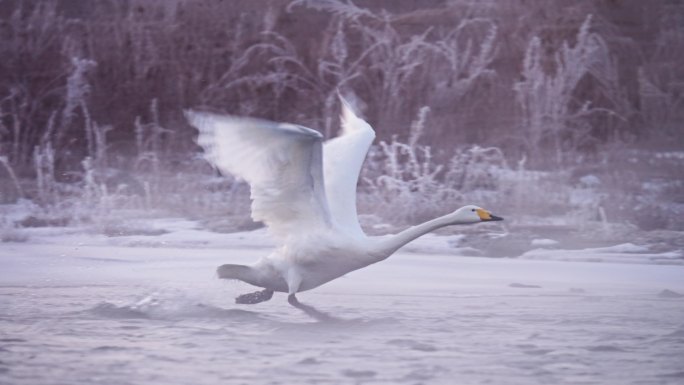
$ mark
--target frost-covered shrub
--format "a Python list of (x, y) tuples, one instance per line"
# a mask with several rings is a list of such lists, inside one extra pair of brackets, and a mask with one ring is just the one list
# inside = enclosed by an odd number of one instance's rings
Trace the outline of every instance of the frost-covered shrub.
[[(71, 60), (73, 67), (72, 71), (67, 79), (66, 94), (66, 103), (62, 112), (65, 125), (68, 125), (75, 115), (77, 108), (82, 107), (86, 102), (91, 90), (91, 86), (86, 76), (96, 65), (96, 61), (74, 57)], [(88, 135), (89, 141), (93, 140)]]
[(422, 108), (411, 127), (408, 143), (402, 143), (395, 137), (389, 142), (382, 141), (371, 149), (366, 166), (363, 171), (360, 191), (362, 211), (367, 211), (396, 223), (414, 223), (448, 213), (463, 204), (476, 203), (484, 204), (495, 200), (499, 190), (501, 174), (508, 169), (503, 153), (497, 148), (483, 148), (476, 146), (457, 150), (448, 162), (443, 163), (433, 157), (432, 148), (418, 143), (425, 130), (428, 108)]
[(649, 130), (648, 134), (653, 137), (663, 133), (668, 141), (673, 140), (680, 148), (684, 141), (684, 84), (681, 80), (684, 76), (684, 26), (682, 22), (682, 7), (671, 6), (670, 12), (663, 12), (658, 33), (653, 43), (643, 50), (647, 57), (637, 74), (639, 103), (639, 112), (644, 125)]
[[(2, 189), (0, 189), (0, 203), (10, 203), (16, 200), (20, 199), (24, 197), (23, 189), (7, 157), (8, 156), (0, 156), (0, 165), (2, 165), (6, 173), (6, 177), (0, 177), (0, 179), (9, 179), (12, 183), (4, 183)], [(6, 190), (11, 186), (14, 190), (12, 193)], [(16, 199), (11, 199), (13, 197)]]
[[(599, 87), (607, 91), (618, 90), (616, 70), (605, 41), (599, 34), (590, 31), (592, 17), (589, 15), (579, 29), (575, 44), (571, 46), (566, 40), (562, 45), (551, 57), (548, 56), (540, 38), (535, 36), (529, 42), (524, 60), (522, 73), (523, 79), (516, 83), (514, 87), (523, 118), (520, 135), (523, 139), (526, 149), (536, 161), (552, 156), (557, 165), (574, 158), (582, 148), (586, 148), (595, 140), (589, 118), (594, 114), (601, 113), (615, 114), (615, 111), (594, 105), (591, 100), (577, 100), (577, 94), (581, 81), (592, 75)], [(617, 95), (607, 94), (617, 100)], [(547, 69), (552, 62), (552, 70)], [(617, 102), (608, 107), (616, 107)]]
[(25, 199), (20, 199), (11, 204), (4, 204), (0, 205), (0, 242), (25, 242), (29, 239), (29, 235), (24, 231), (22, 229), (21, 223), (25, 221), (38, 211), (39, 207), (34, 203)]
[(4, 220), (0, 220), (0, 242), (4, 242), (7, 243), (11, 242), (15, 243), (19, 243), (28, 242), (29, 238), (28, 234), (20, 229), (16, 228), (15, 225)]
[(57, 184), (55, 178), (55, 153), (50, 143), (43, 146), (36, 147), (34, 153), (34, 163), (36, 175), (36, 182), (39, 202), (49, 204), (55, 203), (57, 199)]
[(65, 71), (60, 60), (53, 60), (59, 56), (61, 48), (57, 43), (67, 27), (66, 21), (58, 15), (57, 1), (41, 1), (33, 3), (19, 2), (5, 8), (1, 22), (3, 34), (0, 40), (0, 56), (2, 63), (0, 71), (0, 117), (2, 121), (0, 131), (0, 155), (5, 155), (20, 175), (26, 169), (31, 169), (34, 147), (39, 144), (48, 125), (46, 123), (63, 100), (61, 89)]
[(450, 160), (448, 170), (445, 175), (445, 183), (449, 184), (460, 191), (466, 192), (485, 191), (495, 191), (499, 189), (499, 181), (501, 172), (508, 170), (507, 162), (501, 149), (494, 147), (484, 148), (476, 145), (457, 152)]
[(390, 143), (382, 142), (372, 149), (368, 167), (363, 176), (363, 198), (362, 205), (385, 218), (394, 222), (407, 223), (415, 222), (433, 217), (437, 214), (443, 214), (445, 209), (444, 203), (458, 201), (462, 198), (458, 191), (445, 184), (438, 178), (444, 168), (433, 161), (430, 146), (411, 145), (398, 142), (395, 137)]
[(371, 103), (368, 114), (377, 131), (387, 139), (393, 134), (406, 135), (409, 127), (404, 123), (410, 120), (414, 111), (428, 103), (450, 103), (454, 108), (462, 97), (474, 89), (481, 79), (492, 77), (495, 73), (491, 66), (496, 54), (497, 27), (487, 18), (462, 17), (454, 27), (450, 26), (437, 30), (427, 26), (418, 33), (406, 33), (399, 16), (384, 10), (379, 11), (361, 7), (351, 2), (333, 0), (319, 1), (298, 0), (289, 4), (288, 9), (291, 13), (301, 6), (318, 10), (331, 15), (332, 20), (323, 47), (317, 70), (301, 71), (314, 87), (318, 101), (324, 101), (321, 122), (327, 136), (331, 133), (335, 96), (337, 88), (352, 89), (366, 101)]
[[(411, 222), (468, 202), (539, 215), (563, 213), (590, 221), (602, 218), (630, 221), (637, 215), (645, 228), (673, 227), (664, 217), (669, 204), (682, 194), (679, 184), (666, 194), (646, 195), (642, 184), (631, 183), (634, 194), (624, 193), (606, 203), (601, 194), (629, 173), (616, 173), (615, 180), (589, 189), (574, 182), (571, 168), (592, 163), (605, 170), (591, 172), (603, 180), (615, 169), (633, 169), (632, 163), (617, 163), (612, 169), (603, 163), (612, 151), (621, 152), (629, 138), (653, 138), (673, 148), (681, 147), (683, 46), (682, 5), (675, 2), (654, 3), (646, 8), (625, 3), (617, 13), (613, 6), (594, 2), (560, 2), (549, 8), (543, 1), (495, 5), (491, 2), (354, 2), (346, 0), (303, 0), (270, 3), (265, 13), (258, 2), (132, 0), (123, 2), (96, 2), (86, 7), (69, 7), (56, 0), (7, 2), (0, 18), (0, 161), (0, 201), (13, 202), (22, 196), (42, 203), (44, 214), (36, 212), (30, 224), (91, 223), (127, 210), (143, 215), (188, 215), (198, 217), (249, 217), (248, 188), (228, 178), (219, 178), (195, 156), (194, 131), (182, 117), (182, 109), (201, 106), (307, 125), (332, 137), (339, 123), (337, 92), (358, 94), (359, 106), (385, 143), (374, 148), (360, 186), (361, 199), (367, 202), (382, 198), (385, 203), (366, 205), (367, 210)], [(652, 167), (663, 178), (678, 179), (681, 169)], [(616, 207), (621, 199), (641, 208), (638, 215)], [(422, 110), (418, 131), (408, 123)], [(625, 23), (622, 18), (636, 15), (644, 23)], [(513, 162), (525, 153), (529, 162), (521, 167)], [(404, 215), (391, 202), (409, 207)], [(434, 202), (451, 199), (441, 207)]]

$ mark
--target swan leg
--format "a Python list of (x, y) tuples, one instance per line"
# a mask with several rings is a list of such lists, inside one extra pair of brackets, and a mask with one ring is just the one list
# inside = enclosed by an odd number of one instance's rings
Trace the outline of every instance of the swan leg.
[(255, 292), (241, 295), (235, 298), (235, 302), (238, 304), (255, 304), (267, 301), (271, 299), (275, 291), (268, 289)]
[(294, 307), (301, 310), (311, 317), (319, 321), (329, 321), (334, 319), (334, 318), (325, 313), (318, 310), (312, 306), (303, 304), (296, 298), (296, 294), (299, 290), (302, 281), (302, 277), (296, 269), (289, 269), (285, 277), (288, 287), (288, 303)]
[(317, 309), (312, 306), (301, 303), (296, 297), (294, 293), (288, 295), (288, 303), (294, 307), (301, 310), (311, 317), (319, 321), (330, 321), (335, 319), (335, 318)]

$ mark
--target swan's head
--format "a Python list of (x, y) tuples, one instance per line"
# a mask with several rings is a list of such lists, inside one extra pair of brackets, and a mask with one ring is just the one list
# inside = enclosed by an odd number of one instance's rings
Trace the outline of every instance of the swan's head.
[(480, 207), (472, 205), (468, 205), (458, 209), (451, 214), (454, 223), (464, 224), (484, 222), (497, 221), (502, 221), (503, 218), (494, 215), (490, 212)]

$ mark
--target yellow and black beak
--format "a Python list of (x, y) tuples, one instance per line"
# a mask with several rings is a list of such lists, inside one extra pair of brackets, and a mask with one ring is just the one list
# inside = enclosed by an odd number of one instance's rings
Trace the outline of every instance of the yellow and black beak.
[(503, 218), (493, 215), (489, 212), (485, 210), (481, 209), (476, 209), (478, 215), (482, 221), (501, 221), (504, 219)]

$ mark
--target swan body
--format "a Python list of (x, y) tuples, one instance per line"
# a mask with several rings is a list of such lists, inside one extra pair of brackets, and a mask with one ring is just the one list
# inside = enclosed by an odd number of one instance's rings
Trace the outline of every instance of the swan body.
[(271, 122), (263, 120), (191, 111), (186, 111), (187, 120), (199, 130), (198, 143), (204, 149), (205, 158), (222, 172), (227, 172), (247, 181), (251, 186), (252, 216), (255, 221), (263, 221), (281, 245), (269, 255), (248, 266), (231, 264), (220, 266), (217, 271), (219, 278), (236, 279), (265, 289), (260, 292), (243, 295), (237, 298), (237, 303), (257, 303), (270, 299), (274, 292), (286, 292), (290, 303), (305, 310), (309, 307), (298, 302), (294, 294), (312, 289), (355, 270), (386, 259), (405, 244), (422, 235), (444, 226), (502, 220), (480, 207), (468, 205), (446, 215), (407, 229), (395, 235), (376, 237), (366, 236), (359, 225), (356, 209), (356, 185), (362, 165), (375, 134), (371, 126), (353, 112), (349, 104), (340, 96), (342, 104), (342, 135), (323, 143), (322, 136), (318, 132), (302, 126)]

